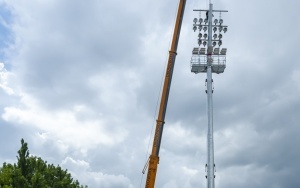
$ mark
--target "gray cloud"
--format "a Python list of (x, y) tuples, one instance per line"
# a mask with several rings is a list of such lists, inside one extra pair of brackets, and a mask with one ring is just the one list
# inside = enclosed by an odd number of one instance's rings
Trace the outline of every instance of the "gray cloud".
[[(6, 52), (6, 56), (2, 58), (6, 67), (12, 64), (10, 81), (5, 83), (6, 87), (11, 88), (16, 94), (8, 94), (1, 81), (1, 129), (3, 154), (0, 161), (14, 161), (20, 138), (24, 137), (29, 143), (31, 153), (41, 156), (51, 162), (60, 164), (69, 169), (80, 181), (93, 187), (139, 187), (141, 174), (148, 145), (148, 141), (161, 85), (177, 4), (170, 0), (165, 2), (135, 1), (129, 4), (122, 1), (93, 1), (89, 2), (71, 1), (35, 2), (5, 1), (4, 4), (11, 13), (12, 24), (9, 28), (15, 38), (9, 47), (0, 47)], [(216, 187), (297, 187), (300, 183), (296, 176), (299, 172), (299, 153), (297, 149), (299, 129), (299, 64), (297, 58), (297, 47), (299, 28), (297, 17), (299, 2), (292, 0), (288, 2), (274, 1), (213, 1), (215, 9), (228, 9), (229, 13), (223, 19), (229, 26), (229, 32), (224, 36), (223, 45), (228, 48), (227, 67), (224, 74), (213, 75), (215, 87), (214, 99), (215, 157), (217, 168)], [(191, 9), (198, 8), (207, 8), (207, 2), (188, 1), (177, 56), (165, 125), (156, 187), (202, 187), (206, 186), (204, 168), (206, 161), (206, 98), (204, 82), (206, 77), (204, 74), (195, 75), (189, 72), (189, 62), (192, 48), (197, 45), (196, 35), (192, 30), (192, 18), (198, 15)], [(4, 140), (8, 140), (9, 145), (4, 145)]]

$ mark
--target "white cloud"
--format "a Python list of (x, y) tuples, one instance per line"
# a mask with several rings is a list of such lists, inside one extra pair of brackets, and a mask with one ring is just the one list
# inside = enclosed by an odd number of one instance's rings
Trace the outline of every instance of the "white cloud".
[(16, 93), (14, 91), (9, 84), (9, 82), (12, 78), (14, 76), (13, 73), (10, 72), (5, 69), (4, 63), (0, 62), (0, 88), (4, 90), (8, 95), (12, 95)]
[(72, 174), (75, 178), (79, 178), (82, 180), (82, 184), (88, 185), (89, 186), (93, 185), (93, 187), (113, 188), (117, 187), (124, 188), (132, 188), (134, 187), (131, 183), (129, 179), (123, 175), (119, 175), (107, 174), (100, 172), (95, 172), (91, 171), (89, 163), (85, 161), (81, 160), (75, 160), (70, 157), (68, 157), (63, 160), (61, 164), (64, 168), (68, 169), (68, 171), (72, 173)]
[(74, 110), (67, 110), (54, 112), (50, 113), (38, 107), (35, 101), (31, 98), (27, 96), (24, 96), (22, 101), (24, 102), (24, 109), (19, 108), (15, 107), (6, 107), (4, 110), (3, 119), (9, 122), (18, 124), (21, 126), (27, 126), (30, 128), (36, 128), (41, 131), (46, 132), (51, 137), (55, 137), (62, 140), (71, 145), (81, 148), (92, 148), (99, 144), (112, 145), (119, 143), (123, 141), (127, 134), (126, 130), (121, 128), (117, 128), (115, 132), (110, 132), (106, 130), (106, 126), (105, 122), (100, 119), (102, 118), (86, 121), (78, 121), (75, 114)]

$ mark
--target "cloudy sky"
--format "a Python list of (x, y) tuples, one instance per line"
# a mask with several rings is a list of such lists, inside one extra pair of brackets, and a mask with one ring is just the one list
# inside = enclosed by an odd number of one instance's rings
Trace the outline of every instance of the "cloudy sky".
[[(28, 142), (30, 153), (68, 169), (76, 179), (90, 187), (115, 188), (137, 188), (144, 187), (145, 179), (141, 172), (148, 156), (153, 135), (151, 131), (156, 119), (156, 111), (174, 23), (178, 2), (173, 0), (135, 0), (131, 1), (117, 0), (63, 0), (0, 0), (0, 162), (15, 162), (21, 138)], [(214, 75), (214, 120), (215, 140), (216, 188), (293, 188), (300, 187), (300, 146), (300, 62), (297, 55), (300, 29), (299, 14), (300, 0), (250, 0), (213, 0), (215, 9), (227, 9), (229, 13), (221, 15), (230, 30), (224, 35), (223, 46), (228, 48), (227, 67), (224, 74)], [(208, 1), (201, 0), (188, 0), (182, 27), (169, 101), (160, 155), (160, 162), (157, 176), (156, 187), (165, 188), (184, 188), (205, 187), (206, 139), (207, 128), (205, 82), (206, 75), (202, 74), (195, 75), (190, 72), (190, 61), (192, 48), (197, 46), (197, 36), (192, 29), (192, 20), (199, 15), (191, 10), (199, 8), (204, 9), (208, 8)]]

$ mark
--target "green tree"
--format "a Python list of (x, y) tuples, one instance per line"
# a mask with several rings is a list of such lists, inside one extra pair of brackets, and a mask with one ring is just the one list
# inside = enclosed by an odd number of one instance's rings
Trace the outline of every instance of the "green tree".
[(17, 166), (21, 171), (22, 175), (26, 178), (29, 178), (26, 176), (30, 175), (28, 173), (29, 163), (28, 165), (29, 152), (28, 147), (26, 142), (25, 144), (23, 137), (21, 140), (21, 147), (19, 151), (18, 152), (19, 156), (17, 156), (18, 162), (17, 161)]
[(22, 138), (21, 141), (21, 147), (18, 151), (17, 164), (11, 164), (3, 163), (3, 165), (0, 169), (0, 188), (87, 188), (87, 186), (80, 185), (80, 183), (72, 178), (70, 172), (69, 174), (67, 170), (63, 170), (60, 166), (55, 166), (52, 164), (47, 164), (47, 161), (42, 160), (40, 157), (30, 156), (28, 145)]

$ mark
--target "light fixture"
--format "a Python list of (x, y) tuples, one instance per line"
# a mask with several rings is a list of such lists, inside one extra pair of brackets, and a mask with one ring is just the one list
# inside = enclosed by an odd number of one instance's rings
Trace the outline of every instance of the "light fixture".
[(204, 21), (206, 25), (208, 21), (208, 20), (207, 17)]
[(219, 48), (214, 48), (214, 52), (213, 53), (214, 55), (218, 55), (219, 53)]
[(203, 45), (206, 46), (207, 42), (205, 41), (204, 40)]
[(219, 47), (220, 46), (222, 45), (222, 41), (220, 40), (218, 43)]
[(224, 33), (228, 32), (227, 31), (227, 27), (226, 27), (223, 29)]
[(213, 45), (214, 48), (216, 46), (216, 42), (214, 40)]
[(193, 22), (196, 23), (198, 21), (197, 18), (194, 18)]
[(198, 27), (200, 32), (202, 30), (202, 26), (201, 25)]
[(199, 20), (200, 24), (204, 21), (203, 20), (201, 17)]
[(217, 38), (217, 34), (214, 34), (213, 37), (215, 40)]
[(220, 33), (221, 32), (222, 32), (223, 27), (221, 25), (219, 28)]
[(214, 20), (215, 26), (218, 22), (218, 19), (216, 19)]
[(198, 36), (200, 38), (202, 38), (202, 33), (199, 33)]
[(205, 33), (207, 29), (207, 28), (206, 25), (203, 29)]
[(221, 26), (223, 22), (223, 19), (220, 19), (219, 22)]
[(218, 38), (221, 39), (222, 38), (222, 34), (219, 34)]
[(202, 40), (198, 40), (198, 45), (200, 46), (202, 44)]
[(214, 34), (217, 30), (217, 27), (215, 27), (213, 28)]
[(221, 54), (222, 55), (226, 55), (227, 49), (228, 48), (222, 48), (220, 55)]
[(193, 28), (194, 32), (198, 29), (197, 28), (195, 25)]
[(208, 35), (205, 33), (204, 36), (205, 40), (206, 39)]
[(201, 55), (205, 55), (205, 48), (201, 48), (200, 51), (200, 53)]

